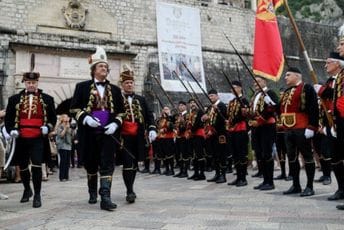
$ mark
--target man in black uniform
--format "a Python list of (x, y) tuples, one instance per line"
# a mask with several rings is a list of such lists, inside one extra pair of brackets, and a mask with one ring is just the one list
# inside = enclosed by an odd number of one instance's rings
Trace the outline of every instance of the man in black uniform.
[[(344, 168), (343, 161), (344, 157), (343, 153), (344, 145), (344, 63), (340, 61), (341, 70), (336, 79), (335, 88), (334, 105), (335, 125), (335, 129), (332, 129), (333, 136), (336, 136), (335, 149), (335, 153), (333, 157), (334, 169), (337, 181), (339, 187), (344, 188), (344, 172), (343, 174)], [(341, 36), (337, 49), (339, 53), (340, 57), (344, 58), (344, 35)], [(342, 205), (337, 205), (337, 209), (344, 210), (344, 204), (340, 204)], [(341, 177), (337, 177), (337, 173), (341, 173)]]
[(100, 186), (99, 193), (101, 197), (100, 209), (111, 211), (118, 206), (111, 201), (110, 194), (111, 190), (112, 176), (114, 169), (114, 156), (118, 139), (114, 135), (116, 131), (121, 125), (122, 121), (119, 114), (124, 112), (123, 100), (120, 89), (116, 86), (111, 84), (106, 78), (109, 72), (109, 67), (107, 61), (106, 54), (103, 48), (97, 46), (97, 51), (89, 59), (92, 79), (77, 84), (71, 104), (71, 113), (78, 123), (79, 140), (80, 148), (84, 155), (84, 164), (88, 177), (89, 203), (93, 204), (97, 202), (97, 176), (98, 170), (100, 175)]
[(246, 186), (247, 182), (246, 178), (248, 157), (248, 143), (249, 139), (248, 134), (248, 130), (246, 118), (247, 116), (247, 112), (246, 110), (249, 106), (247, 99), (243, 97), (242, 92), (242, 84), (238, 81), (233, 81), (232, 84), (238, 98), (236, 97), (229, 102), (227, 109), (227, 117), (226, 128), (228, 135), (230, 151), (233, 155), (235, 168), (236, 168), (237, 178), (233, 181), (227, 184), (230, 185), (236, 185), (237, 187)]
[(212, 89), (208, 92), (208, 96), (212, 104), (208, 109), (207, 113), (203, 115), (201, 120), (205, 123), (205, 134), (208, 139), (214, 154), (214, 160), (215, 174), (213, 178), (207, 180), (208, 182), (225, 183), (226, 181), (226, 153), (227, 147), (226, 149), (227, 142), (225, 124), (226, 109), (226, 105), (221, 101), (216, 90)]
[(146, 143), (145, 132), (148, 131), (148, 137), (150, 144), (157, 138), (156, 128), (152, 111), (148, 107), (145, 98), (134, 93), (134, 72), (127, 67), (124, 67), (124, 71), (120, 75), (120, 80), (124, 102), (125, 111), (122, 116), (123, 121), (121, 131), (121, 137), (123, 141), (123, 147), (121, 151), (117, 156), (122, 160), (123, 166), (122, 176), (127, 190), (126, 195), (126, 201), (129, 203), (135, 203), (136, 195), (133, 189), (136, 174), (138, 166), (138, 161), (144, 160)]
[(275, 188), (274, 186), (273, 179), (274, 161), (272, 155), (272, 146), (275, 141), (276, 131), (276, 121), (275, 117), (276, 105), (278, 101), (278, 98), (274, 91), (268, 89), (266, 79), (258, 76), (257, 75), (255, 84), (256, 92), (251, 101), (250, 112), (251, 119), (249, 120), (249, 124), (252, 129), (252, 138), (253, 146), (256, 156), (259, 165), (262, 171), (263, 175), (263, 182), (258, 185), (254, 187), (254, 189), (265, 190), (271, 190)]
[(13, 96), (9, 98), (6, 111), (5, 122), (6, 129), (12, 137), (17, 137), (17, 140), (15, 152), (13, 160), (15, 165), (19, 165), (21, 178), (24, 188), (24, 192), (20, 201), (21, 203), (28, 202), (30, 197), (33, 195), (30, 185), (30, 172), (28, 166), (31, 160), (32, 183), (33, 181), (34, 192), (33, 207), (36, 208), (41, 207), (41, 197), (42, 167), (41, 165), (44, 158), (44, 140), (49, 132), (53, 130), (56, 122), (56, 118), (54, 100), (52, 97), (42, 92), (42, 90), (38, 89), (38, 80), (41, 75), (37, 72), (33, 72), (33, 66), (30, 72), (23, 73), (23, 81), (25, 85), (25, 89)]
[(189, 163), (191, 158), (191, 154), (189, 148), (190, 141), (186, 137), (186, 127), (188, 114), (187, 109), (186, 102), (182, 101), (181, 100), (178, 104), (178, 114), (175, 115), (175, 119), (176, 139), (176, 151), (175, 158), (180, 168), (180, 172), (175, 175), (174, 176), (174, 177), (183, 178), (188, 177), (188, 173), (187, 171), (189, 167)]
[[(314, 196), (313, 183), (315, 172), (315, 166), (311, 144), (311, 139), (318, 128), (319, 120), (319, 111), (316, 92), (312, 86), (303, 82), (301, 73), (299, 69), (295, 67), (290, 67), (285, 74), (285, 80), (288, 87), (280, 100), (280, 105), (281, 121), (286, 131), (285, 134), (285, 141), (289, 163), (290, 173), (293, 178), (293, 185), (286, 191), (282, 194), (288, 194), (301, 193), (299, 196)], [(307, 184), (304, 190), (301, 192), (301, 187), (299, 177), (300, 172), (299, 157), (299, 152), (301, 152), (305, 162), (305, 168), (307, 179)]]
[[(318, 139), (318, 144), (314, 143), (313, 142), (314, 146), (318, 146), (318, 152), (320, 156), (320, 161), (321, 167), (323, 174), (316, 182), (321, 182), (326, 185), (331, 183), (331, 163), (332, 159), (335, 149), (334, 150), (336, 138), (331, 135), (331, 129), (333, 125), (332, 119), (329, 121), (324, 111), (323, 107), (325, 107), (329, 115), (333, 113), (333, 98), (334, 94), (335, 80), (338, 74), (341, 70), (340, 61), (344, 60), (337, 52), (331, 52), (328, 58), (327, 58), (325, 67), (329, 77), (325, 85), (315, 84), (314, 87), (318, 95), (322, 100), (323, 105), (320, 108), (320, 115), (319, 119), (321, 127), (319, 128)], [(344, 188), (339, 188), (337, 192), (332, 196), (327, 199), (331, 200), (335, 200), (341, 197), (344, 198)], [(336, 168), (337, 159), (333, 163), (336, 179), (340, 174)]]
[(187, 128), (186, 132), (190, 139), (191, 144), (191, 148), (193, 155), (193, 166), (194, 174), (187, 179), (200, 180), (205, 180), (206, 178), (204, 174), (205, 168), (206, 159), (205, 152), (205, 140), (204, 125), (201, 119), (204, 113), (198, 106), (195, 99), (190, 99), (189, 102), (190, 108), (190, 112), (187, 121)]

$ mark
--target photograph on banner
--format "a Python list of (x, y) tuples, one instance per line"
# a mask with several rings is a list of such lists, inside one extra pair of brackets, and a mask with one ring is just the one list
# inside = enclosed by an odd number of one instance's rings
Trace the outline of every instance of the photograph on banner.
[(157, 5), (157, 27), (159, 59), (160, 79), (162, 85), (166, 91), (187, 92), (178, 78), (182, 79), (188, 88), (188, 82), (194, 90), (200, 94), (201, 90), (195, 80), (206, 90), (203, 65), (201, 44), (200, 21), (200, 14), (199, 9), (181, 5), (158, 2)]

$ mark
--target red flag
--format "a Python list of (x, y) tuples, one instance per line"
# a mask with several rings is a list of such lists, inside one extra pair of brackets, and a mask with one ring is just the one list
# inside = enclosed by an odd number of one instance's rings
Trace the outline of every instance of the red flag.
[(275, 11), (282, 3), (283, 5), (283, 0), (258, 0), (256, 15), (255, 26), (254, 54), (253, 57), (253, 72), (257, 75), (276, 81), (278, 81), (282, 73), (284, 65), (284, 60), (282, 44), (278, 27)]

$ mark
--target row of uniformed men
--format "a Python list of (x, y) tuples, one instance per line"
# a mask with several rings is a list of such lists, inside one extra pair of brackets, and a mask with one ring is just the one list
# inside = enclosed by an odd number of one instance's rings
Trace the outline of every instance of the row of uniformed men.
[[(154, 173), (160, 171), (160, 160), (164, 160), (166, 170), (164, 174), (173, 175), (174, 156), (176, 152), (176, 159), (180, 161), (180, 171), (175, 177), (187, 177), (187, 170), (190, 158), (194, 160), (194, 174), (188, 179), (205, 180), (204, 172), (207, 156), (212, 155), (215, 172), (215, 176), (207, 181), (211, 182), (222, 183), (226, 182), (226, 165), (228, 151), (232, 154), (238, 177), (228, 185), (247, 186), (246, 176), (247, 162), (248, 131), (251, 130), (252, 145), (258, 162), (258, 167), (263, 176), (263, 182), (253, 188), (260, 190), (270, 190), (275, 188), (273, 181), (274, 162), (272, 154), (273, 144), (277, 141), (282, 160), (288, 155), (290, 175), (293, 179), (292, 186), (283, 194), (293, 194), (298, 193), (302, 196), (314, 196), (313, 184), (315, 172), (315, 166), (311, 141), (321, 157), (321, 164), (324, 176), (320, 180), (328, 180), (332, 168), (338, 183), (338, 190), (327, 199), (332, 200), (344, 199), (344, 176), (343, 155), (340, 151), (344, 146), (343, 132), (344, 102), (344, 38), (342, 38), (338, 47), (338, 52), (331, 52), (326, 61), (325, 68), (329, 75), (328, 81), (323, 85), (316, 84), (312, 86), (303, 81), (301, 72), (298, 68), (290, 67), (285, 74), (285, 81), (287, 89), (280, 93), (280, 99), (273, 90), (268, 89), (266, 79), (256, 76), (255, 87), (255, 93), (249, 103), (242, 95), (242, 90), (240, 82), (236, 81), (231, 82), (237, 96), (226, 105), (220, 101), (217, 92), (213, 89), (208, 92), (208, 96), (212, 103), (205, 111), (199, 106), (199, 102), (192, 98), (189, 102), (190, 111), (186, 112), (186, 102), (180, 102), (178, 108), (179, 113), (171, 117), (169, 108), (165, 107), (158, 122), (158, 137), (153, 143), (156, 161)], [(305, 162), (307, 181), (306, 187), (302, 191), (299, 178), (300, 168), (298, 158), (300, 152)], [(275, 140), (277, 132), (280, 140)]]

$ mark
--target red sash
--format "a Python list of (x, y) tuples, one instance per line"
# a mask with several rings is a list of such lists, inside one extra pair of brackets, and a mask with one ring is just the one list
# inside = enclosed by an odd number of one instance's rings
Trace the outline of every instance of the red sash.
[(123, 121), (121, 132), (122, 135), (134, 136), (137, 135), (138, 131), (138, 123), (136, 122)]
[(20, 128), (20, 136), (24, 138), (36, 138), (41, 136), (41, 132), (40, 128), (43, 124), (43, 120), (41, 119), (20, 119), (20, 124), (19, 122)]
[(194, 135), (197, 136), (205, 137), (205, 132), (203, 128), (198, 128), (200, 129), (197, 129)]

